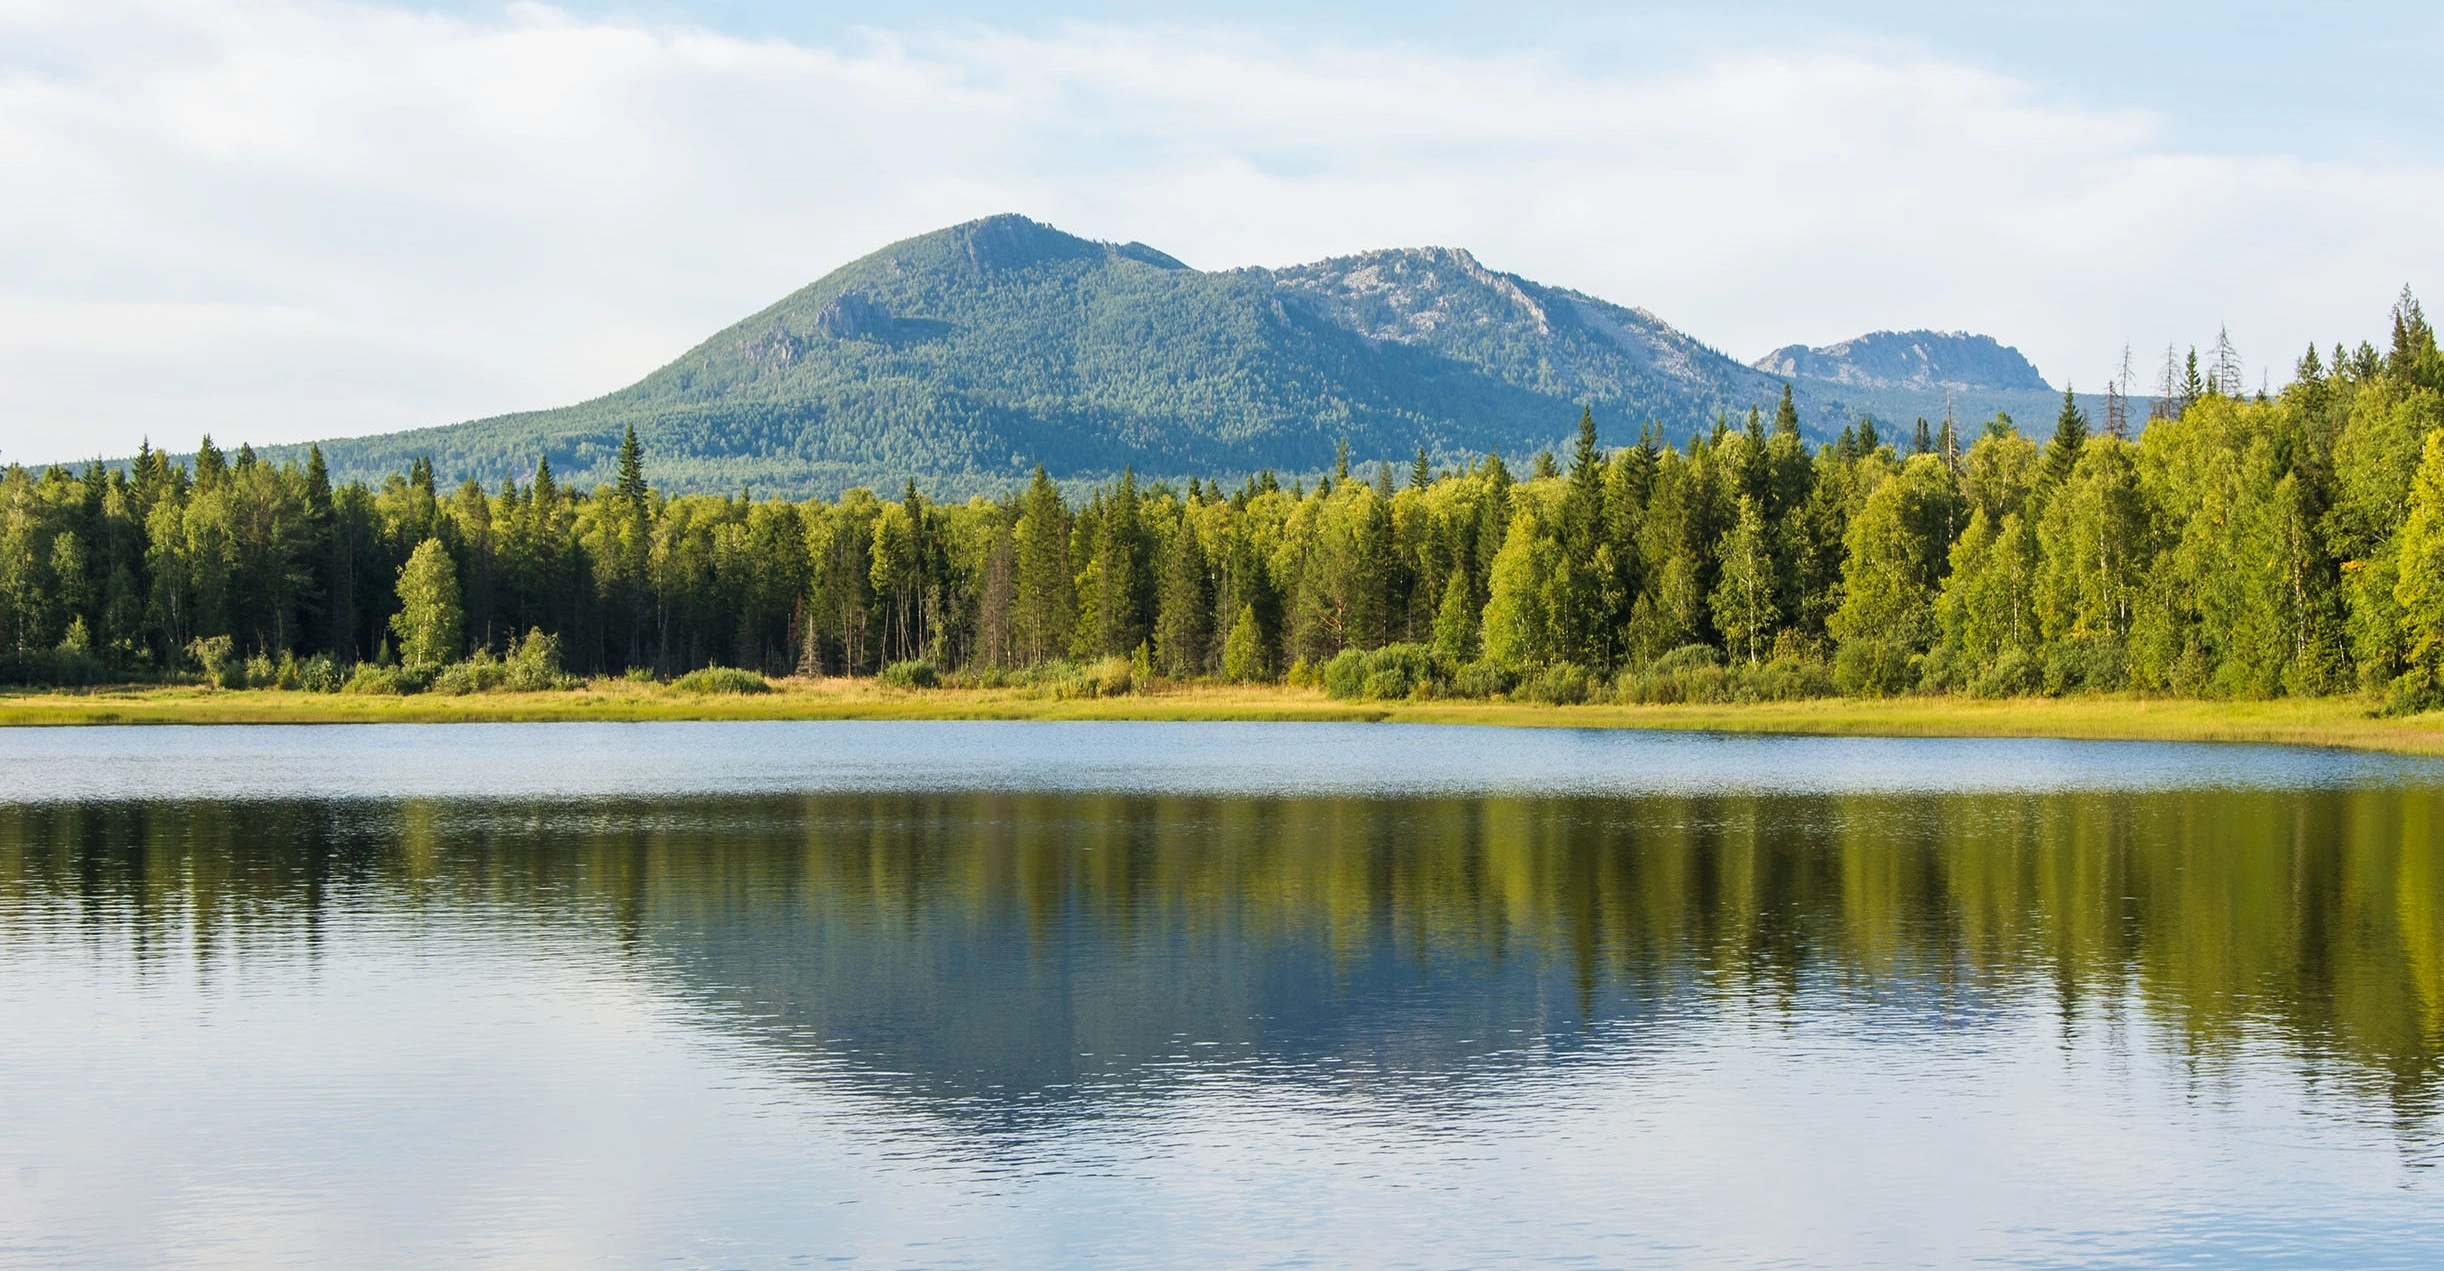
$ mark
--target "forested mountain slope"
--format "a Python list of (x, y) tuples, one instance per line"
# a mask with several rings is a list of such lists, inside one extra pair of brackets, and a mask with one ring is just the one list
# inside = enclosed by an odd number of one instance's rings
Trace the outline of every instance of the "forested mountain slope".
[[(1359, 461), (1410, 459), (1421, 445), (1440, 462), (1499, 450), (1518, 458), (1564, 442), (1589, 404), (1607, 443), (1629, 443), (1650, 420), (1678, 440), (1722, 413), (1774, 405), (1782, 382), (1715, 352), (1648, 313), (1486, 269), (1463, 250), (1383, 251), (1280, 270), (1197, 271), (1145, 245), (1095, 243), (1007, 214), (905, 240), (848, 265), (713, 337), (631, 387), (573, 407), (323, 444), (336, 479), (376, 479), (429, 455), (437, 472), (491, 484), (530, 472), (540, 454), (580, 490), (606, 479), (622, 431), (636, 427), (662, 489), (827, 494), (858, 484), (892, 489), (910, 479), (946, 496), (1008, 489), (1041, 463), (1057, 478), (1103, 478), (1129, 466), (1149, 477), (1316, 471), (1330, 465), (1343, 438)], [(1827, 441), (1853, 420), (1842, 406), (1801, 393), (1806, 432)]]

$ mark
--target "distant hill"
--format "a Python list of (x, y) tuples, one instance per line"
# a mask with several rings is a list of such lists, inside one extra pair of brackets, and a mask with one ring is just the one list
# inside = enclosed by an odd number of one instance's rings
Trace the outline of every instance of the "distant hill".
[[(1806, 432), (1830, 440), (1867, 408), (1905, 418), (1920, 398), (1856, 405), (1864, 386), (1814, 376), (1828, 350), (1805, 350), (1808, 370), (1769, 374), (1726, 357), (1647, 312), (1489, 269), (1461, 249), (1385, 250), (1282, 269), (1197, 270), (1150, 246), (1089, 241), (1011, 214), (909, 238), (842, 267), (709, 339), (633, 385), (580, 405), (322, 444), (336, 477), (376, 479), (428, 454), (445, 479), (526, 477), (541, 454), (581, 489), (608, 478), (620, 433), (634, 425), (649, 454), (648, 477), (664, 489), (830, 495), (853, 484), (892, 488), (911, 478), (941, 496), (1007, 490), (1040, 463), (1061, 479), (1097, 480), (1130, 465), (1146, 478), (1318, 472), (1345, 438), (1358, 462), (1407, 461), (1421, 444), (1438, 463), (1499, 451), (1517, 461), (1571, 437), (1583, 404), (1593, 409), (1605, 444), (1627, 444), (1650, 421), (1678, 441), (1722, 414), (1770, 407), (1795, 374)], [(1961, 358), (1948, 352), (1924, 362), (1946, 375)]]
[(1792, 344), (1752, 363), (1756, 370), (1778, 378), (1819, 381), (1854, 388), (1936, 393), (1944, 391), (2055, 391), (2020, 353), (1988, 336), (1922, 330), (1903, 332), (1877, 332), (1818, 349)]

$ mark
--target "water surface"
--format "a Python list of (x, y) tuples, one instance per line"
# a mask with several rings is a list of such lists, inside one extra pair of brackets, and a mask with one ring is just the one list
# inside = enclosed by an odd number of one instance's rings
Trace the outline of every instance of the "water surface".
[(2008, 741), (1877, 741), (1320, 725), (764, 724), (8, 730), (0, 747), (0, 1265), (1415, 1265), (2232, 1264), (2370, 1266), (2444, 1263), (2438, 1054), (2444, 1053), (2444, 769), (2431, 762), (2298, 749)]

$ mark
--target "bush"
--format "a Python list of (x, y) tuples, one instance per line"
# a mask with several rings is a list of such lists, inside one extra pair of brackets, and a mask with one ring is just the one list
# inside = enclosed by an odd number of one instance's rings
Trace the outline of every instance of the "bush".
[(1460, 668), (1451, 676), (1446, 688), (1451, 696), (1478, 700), (1498, 698), (1510, 692), (1517, 681), (1513, 674), (1499, 665), (1484, 661), (1479, 661)]
[(1550, 665), (1521, 679), (1510, 695), (1514, 700), (1559, 705), (1574, 705), (1588, 702), (1595, 686), (1586, 668), (1566, 662)]
[(344, 681), (337, 665), (328, 655), (317, 655), (302, 662), (291, 663), (295, 690), (320, 693), (334, 693), (339, 691)]
[(1831, 696), (1836, 692), (1833, 673), (1822, 662), (1795, 650), (1784, 651), (1761, 665), (1738, 663), (1724, 667), (1712, 646), (1691, 645), (1676, 649), (1640, 667), (1624, 670), (1616, 679), (1611, 695), (1616, 702), (1640, 704), (1724, 704), (1798, 700)]
[(887, 687), (905, 690), (931, 689), (940, 686), (940, 678), (932, 664), (924, 660), (911, 660), (892, 663), (884, 668), (877, 677), (879, 683)]
[(1325, 663), (1318, 674), (1321, 684), (1328, 696), (1343, 700), (1355, 700), (1360, 698), (1368, 669), (1366, 655), (1355, 648), (1343, 650)]
[(1969, 690), (1976, 696), (1989, 698), (2032, 695), (2039, 690), (2043, 682), (2043, 668), (2037, 660), (2021, 650), (2013, 649), (2005, 652), (1982, 674), (1973, 681)]
[(1092, 677), (1095, 695), (1103, 697), (1123, 696), (1129, 694), (1135, 686), (1133, 665), (1130, 659), (1114, 655), (1100, 659), (1092, 668)]
[(645, 684), (657, 684), (661, 678), (651, 666), (635, 666), (627, 669), (622, 676), (623, 680), (630, 683)]
[(1432, 652), (1424, 644), (1394, 643), (1368, 652), (1347, 648), (1325, 663), (1316, 676), (1329, 696), (1342, 700), (1399, 700), (1432, 695), (1444, 677)]
[(439, 670), (429, 666), (386, 666), (374, 663), (360, 663), (341, 690), (346, 693), (373, 695), (405, 695), (423, 692), (431, 686)]
[(538, 628), (530, 628), (528, 634), (515, 644), (504, 662), (505, 674), (502, 687), (512, 691), (545, 691), (576, 687), (580, 680), (563, 669), (559, 637), (544, 633)]
[(677, 692), (705, 694), (757, 694), (771, 691), (771, 686), (764, 676), (754, 671), (718, 666), (711, 666), (686, 673), (671, 682), (670, 688)]
[(2440, 687), (2436, 676), (2423, 670), (2414, 670), (2393, 680), (2388, 687), (2386, 696), (2375, 713), (2385, 716), (2401, 716), (2418, 714), (2444, 707), (2444, 687)]
[(1913, 683), (1911, 655), (1905, 648), (1881, 639), (1861, 638), (1843, 641), (1836, 654), (1833, 673), (1834, 684), (1841, 692), (1855, 696), (1882, 697), (1901, 692)]

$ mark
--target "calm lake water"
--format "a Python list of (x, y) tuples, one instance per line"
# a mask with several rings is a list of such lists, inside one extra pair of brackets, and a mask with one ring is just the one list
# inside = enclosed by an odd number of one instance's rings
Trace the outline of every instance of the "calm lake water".
[(2010, 741), (1872, 741), (1311, 725), (837, 724), (0, 730), (0, 1264), (16, 1266), (1575, 1265), (2444, 1265), (2444, 765), (2314, 750)]

